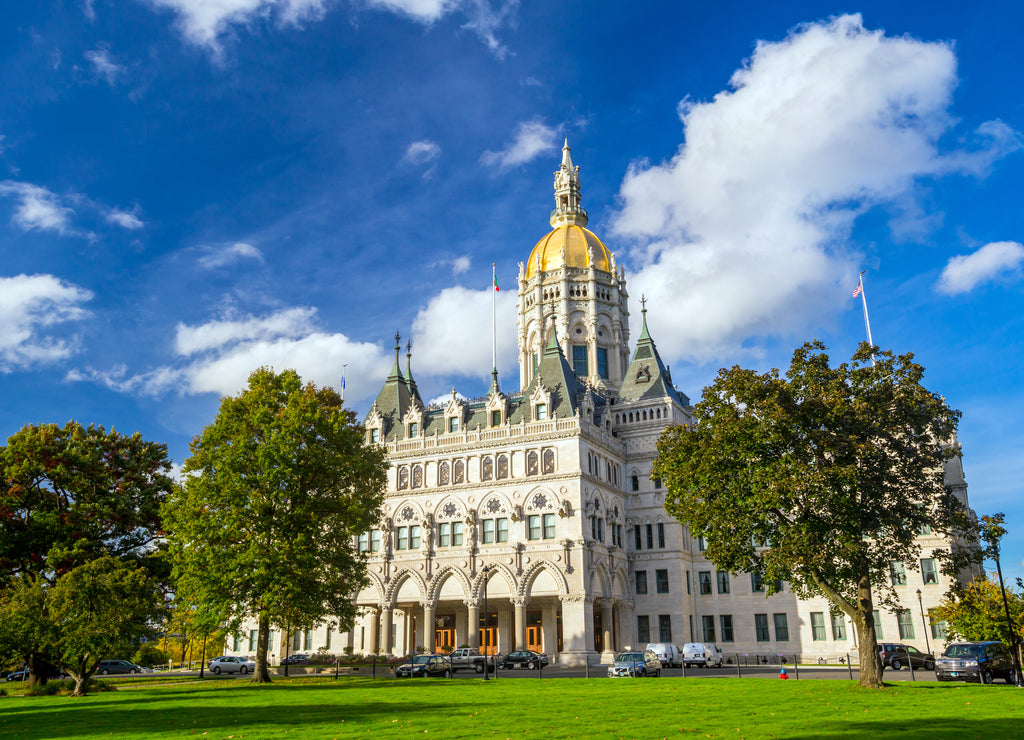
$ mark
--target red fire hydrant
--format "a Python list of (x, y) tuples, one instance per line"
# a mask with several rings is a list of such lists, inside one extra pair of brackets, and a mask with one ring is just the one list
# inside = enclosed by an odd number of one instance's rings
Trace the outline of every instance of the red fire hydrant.
[(780, 671), (779, 678), (783, 680), (788, 680), (789, 677), (785, 668), (783, 667)]

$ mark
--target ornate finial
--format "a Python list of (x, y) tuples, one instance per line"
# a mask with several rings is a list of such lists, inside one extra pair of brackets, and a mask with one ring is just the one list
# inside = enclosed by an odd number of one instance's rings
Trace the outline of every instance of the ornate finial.
[(642, 308), (642, 313), (646, 313), (647, 309), (646, 308), (646, 303), (647, 303), (645, 295), (642, 294), (641, 300)]
[(400, 334), (397, 329), (394, 337), (396, 345), (395, 349), (400, 349)]
[(407, 355), (411, 355), (411, 349), (412, 345), (411, 340), (410, 338), (406, 343)]

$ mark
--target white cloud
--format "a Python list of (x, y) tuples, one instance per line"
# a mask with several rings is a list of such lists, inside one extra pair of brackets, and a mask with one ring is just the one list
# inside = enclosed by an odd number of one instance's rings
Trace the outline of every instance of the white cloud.
[[(417, 315), (412, 325), (415, 354), (414, 373), (429, 375), (451, 374), (466, 377), (486, 378), (492, 368), (492, 295), (496, 298), (496, 315), (506, 317), (516, 312), (516, 291), (502, 291), (496, 294), (490, 289), (472, 290), (458, 286), (441, 290)], [(498, 332), (498, 368), (517, 362), (518, 349), (505, 332)]]
[(683, 101), (678, 108), (686, 134), (676, 155), (664, 164), (634, 163), (621, 185), (622, 208), (615, 225), (616, 233), (634, 238), (645, 247), (637, 253), (641, 269), (630, 279), (630, 294), (651, 298), (651, 323), (662, 346), (678, 357), (705, 362), (753, 349), (762, 337), (801, 335), (821, 326), (846, 305), (849, 277), (858, 270), (846, 239), (857, 216), (876, 205), (906, 204), (920, 179), (955, 172), (980, 173), (999, 157), (1020, 146), (1016, 133), (997, 121), (979, 127), (976, 139), (963, 149), (944, 154), (937, 142), (955, 123), (947, 111), (956, 82), (956, 60), (951, 46), (865, 30), (858, 15), (849, 15), (799, 27), (780, 43), (759, 42), (753, 55), (732, 77), (731, 87), (708, 102)]
[(224, 395), (236, 394), (244, 388), (251, 373), (260, 366), (269, 366), (278, 371), (293, 368), (305, 379), (323, 385), (340, 386), (342, 365), (346, 363), (346, 401), (350, 403), (373, 396), (379, 389), (390, 368), (390, 355), (374, 344), (357, 342), (340, 333), (326, 333), (315, 328), (316, 310), (311, 308), (293, 308), (262, 317), (227, 318), (193, 326), (181, 324), (176, 328), (175, 349), (180, 362), (155, 368), (144, 373), (130, 375), (122, 365), (105, 371), (88, 368), (68, 373), (67, 380), (96, 382), (121, 392), (158, 396), (171, 392), (186, 395), (213, 393)]
[(108, 222), (129, 230), (135, 230), (143, 227), (145, 223), (133, 213), (116, 208), (108, 210), (105, 217)]
[(94, 5), (94, 0), (83, 0), (83, 13), (89, 22), (94, 22), (96, 18), (95, 10)]
[(1021, 265), (1024, 261), (1024, 246), (1016, 242), (1003, 241), (990, 243), (968, 255), (961, 255), (951, 258), (944, 269), (936, 286), (940, 292), (952, 295), (969, 292), (979, 285), (996, 279), (1003, 272), (1015, 272), (1019, 274)]
[(415, 165), (420, 165), (429, 163), (434, 161), (441, 155), (441, 148), (436, 142), (429, 140), (414, 141), (409, 145), (403, 157), (403, 161)]
[(111, 85), (115, 84), (117, 78), (125, 72), (125, 67), (115, 62), (107, 49), (100, 48), (85, 52), (84, 57), (92, 66), (95, 73)]
[(546, 125), (539, 118), (518, 124), (513, 141), (505, 148), (499, 151), (485, 151), (479, 160), (487, 166), (496, 165), (503, 171), (531, 161), (540, 155), (557, 149), (557, 129)]
[(81, 306), (93, 297), (89, 291), (46, 274), (22, 275), (11, 277), (0, 277), (0, 374), (39, 363), (53, 362), (67, 357), (75, 351), (74, 343), (46, 336), (45, 329), (53, 325), (83, 318), (88, 314)]
[(59, 196), (45, 188), (27, 183), (7, 180), (0, 182), (0, 195), (11, 196), (18, 201), (13, 217), (14, 223), (25, 231), (41, 230), (57, 232), (63, 234), (68, 231), (70, 217), (75, 213), (72, 209), (63, 205)]
[(220, 247), (205, 247), (203, 256), (198, 261), (201, 266), (207, 269), (212, 269), (234, 264), (245, 259), (252, 259), (262, 263), (264, 259), (262, 252), (253, 245), (243, 242), (237, 242), (231, 245)]
[(467, 272), (471, 265), (471, 259), (470, 255), (463, 255), (453, 259), (451, 262), (453, 275), (458, 275)]

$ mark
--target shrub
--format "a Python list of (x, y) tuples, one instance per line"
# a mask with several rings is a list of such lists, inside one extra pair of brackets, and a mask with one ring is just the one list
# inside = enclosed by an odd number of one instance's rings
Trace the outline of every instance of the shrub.
[(156, 665), (169, 663), (169, 657), (167, 653), (159, 648), (154, 642), (142, 643), (131, 659), (132, 662), (139, 665), (151, 667)]

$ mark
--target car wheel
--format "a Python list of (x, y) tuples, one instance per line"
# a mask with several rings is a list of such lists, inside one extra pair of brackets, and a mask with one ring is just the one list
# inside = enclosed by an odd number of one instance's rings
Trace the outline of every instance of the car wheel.
[(540, 663), (534, 662), (528, 662), (527, 667), (531, 670), (538, 668), (539, 664)]
[(935, 665), (934, 661), (926, 661), (924, 665), (925, 670), (930, 671), (934, 670), (935, 666)]
[(242, 666), (240, 669), (240, 674), (244, 675), (248, 673), (248, 669), (247, 666)]
[(109, 671), (106, 669), (104, 669), (100, 671), (101, 676), (102, 675), (108, 675)]
[(131, 674), (135, 674), (139, 672), (138, 670), (133, 668), (134, 669), (130, 669), (129, 672)]
[(477, 674), (483, 673), (485, 669), (484, 665), (481, 663), (478, 663), (474, 664), (474, 669)]
[(895, 659), (891, 661), (891, 668), (896, 671), (902, 670), (901, 669), (901, 663), (899, 660)]
[(662, 673), (661, 669), (658, 669), (655, 674), (655, 677), (661, 677), (661, 673)]
[(444, 677), (447, 678), (452, 678), (452, 670), (448, 668), (445, 672)]
[(221, 668), (218, 666), (212, 669), (212, 672), (218, 676), (221, 672)]
[(985, 684), (991, 684), (993, 680), (992, 675), (989, 671), (983, 670), (980, 675), (980, 683)]

